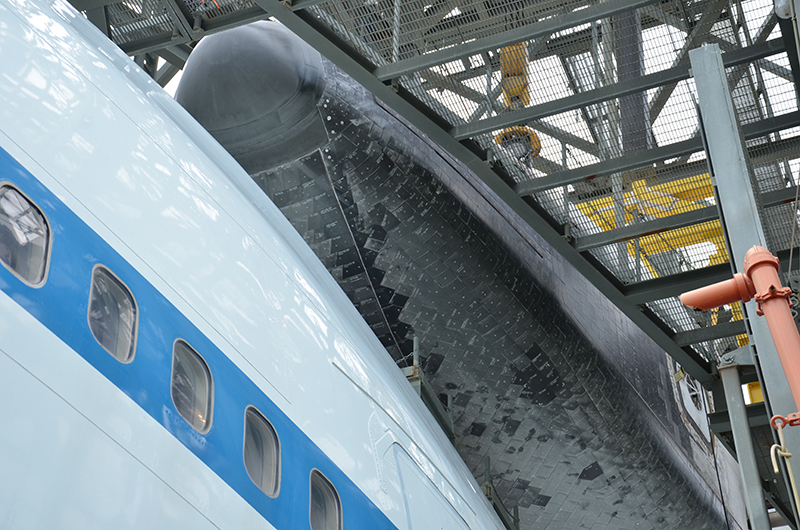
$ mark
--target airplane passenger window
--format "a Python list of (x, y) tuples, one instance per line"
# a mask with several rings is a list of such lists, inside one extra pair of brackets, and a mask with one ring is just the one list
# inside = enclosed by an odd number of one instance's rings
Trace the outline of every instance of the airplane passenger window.
[(0, 261), (17, 276), (31, 286), (38, 286), (44, 283), (49, 258), (50, 232), (47, 220), (39, 209), (17, 189), (8, 184), (2, 184), (0, 188)]
[(273, 427), (258, 410), (251, 406), (246, 408), (245, 421), (244, 460), (248, 475), (255, 484), (270, 497), (276, 497), (279, 489), (280, 463), (280, 449), (278, 437)]
[(342, 516), (341, 503), (338, 494), (336, 490), (329, 480), (317, 470), (315, 469), (311, 473), (310, 484), (310, 516), (311, 530), (342, 530)]
[(177, 340), (174, 345), (171, 384), (171, 396), (178, 412), (191, 426), (201, 434), (205, 434), (210, 430), (212, 417), (213, 403), (213, 383), (210, 371), (206, 363), (198, 353), (182, 340)]
[(132, 362), (134, 355), (138, 321), (138, 313), (135, 301), (129, 289), (105, 267), (98, 266), (93, 269), (88, 314), (89, 326), (93, 335), (100, 345), (120, 362), (127, 363)]

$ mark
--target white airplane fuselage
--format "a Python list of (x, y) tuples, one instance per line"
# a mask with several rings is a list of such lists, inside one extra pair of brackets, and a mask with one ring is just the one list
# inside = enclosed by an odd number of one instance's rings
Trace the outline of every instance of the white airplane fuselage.
[[(230, 156), (176, 103), (66, 2), (41, 3), (0, 0), (0, 191), (14, 189), (40, 212), (47, 225), (46, 268), (42, 281), (25, 280), (0, 256), (0, 400), (5, 406), (5, 423), (0, 433), (0, 528), (220, 528), (333, 529), (337, 522), (311, 523), (310, 476), (319, 472), (334, 488), (341, 504), (341, 527), (348, 529), (486, 529), (502, 527), (465, 465), (353, 306), (282, 215)], [(99, 267), (110, 272), (132, 295), (137, 313), (132, 358), (121, 362), (106, 350), (90, 327), (93, 275)], [(210, 377), (210, 408), (199, 430), (176, 409), (174, 381), (175, 343), (188, 343), (206, 363)], [(243, 461), (247, 408), (255, 408), (273, 426), (278, 442), (278, 488), (270, 497), (252, 481)], [(19, 235), (22, 211), (0, 217), (10, 232)]]

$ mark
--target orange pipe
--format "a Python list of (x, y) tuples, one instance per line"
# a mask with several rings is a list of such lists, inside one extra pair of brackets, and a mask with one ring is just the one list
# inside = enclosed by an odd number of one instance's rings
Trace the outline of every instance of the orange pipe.
[(778, 274), (779, 266), (779, 260), (763, 247), (754, 246), (747, 253), (745, 257), (744, 270), (745, 274), (750, 277), (757, 291), (755, 299), (759, 304), (759, 313), (765, 316), (798, 410), (800, 410), (800, 362), (800, 335), (791, 313), (791, 304), (789, 300), (791, 289), (782, 287)]
[(753, 284), (747, 276), (738, 272), (732, 279), (724, 281), (685, 293), (680, 296), (681, 302), (685, 305), (693, 309), (707, 310), (740, 301), (744, 302), (749, 301), (756, 292)]
[(686, 306), (705, 310), (739, 301), (747, 302), (753, 295), (758, 305), (758, 315), (765, 316), (796, 405), (800, 411), (800, 350), (800, 336), (791, 313), (791, 305), (789, 298), (791, 290), (782, 286), (778, 275), (779, 260), (763, 247), (755, 246), (746, 253), (744, 265), (744, 274), (736, 274), (732, 279), (682, 294), (680, 299)]

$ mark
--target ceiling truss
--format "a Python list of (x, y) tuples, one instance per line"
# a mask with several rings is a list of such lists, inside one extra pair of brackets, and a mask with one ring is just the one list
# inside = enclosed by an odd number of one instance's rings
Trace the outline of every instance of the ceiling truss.
[[(713, 201), (665, 216), (644, 215), (622, 200), (633, 201), (634, 184), (670, 186), (708, 173), (697, 126), (679, 138), (660, 125), (675, 120), (676, 102), (685, 97), (691, 77), (687, 51), (705, 43), (719, 44), (735, 98), (754, 118), (745, 120), (742, 129), (753, 164), (770, 179), (784, 185), (761, 190), (765, 209), (780, 209), (795, 197), (790, 161), (800, 157), (800, 137), (792, 130), (800, 124), (800, 112), (776, 97), (775, 86), (794, 86), (794, 75), (785, 56), (795, 45), (774, 31), (779, 22), (773, 13), (752, 16), (747, 3), (710, 0), (685, 3), (650, 0), (625, 0), (560, 2), (445, 0), (431, 3), (399, 0), (354, 3), (347, 0), (211, 0), (72, 0), (73, 4), (164, 86), (181, 70), (196, 42), (205, 35), (271, 17), (287, 26), (472, 170), (515, 212), (700, 382), (711, 385), (714, 360), (699, 345), (743, 333), (742, 321), (700, 327), (680, 324), (681, 314), (669, 315), (657, 302), (730, 275), (730, 266), (723, 263), (675, 267), (662, 256), (688, 256), (683, 248), (672, 248), (661, 256), (647, 256), (648, 276), (632, 280), (613, 260), (645, 245), (665, 244), (671, 234), (715, 222), (720, 216)], [(638, 12), (641, 33), (671, 40), (669, 65), (648, 66), (643, 75), (620, 81), (607, 58), (615, 51), (615, 17)], [(501, 50), (524, 42), (529, 65), (554, 69), (549, 75), (563, 77), (567, 93), (549, 99), (534, 93), (528, 105), (509, 104), (503, 94)], [(651, 149), (632, 152), (608, 131), (620, 130), (620, 100), (645, 92)], [(528, 127), (556, 147), (522, 164), (507, 158), (491, 140), (497, 132), (515, 126)], [(559, 211), (550, 195), (557, 192), (582, 212), (602, 199), (614, 204), (617, 226), (579, 226), (570, 210)], [(357, 21), (370, 19), (370, 31)], [(577, 116), (578, 127), (564, 117)], [(640, 60), (651, 52), (644, 48)]]

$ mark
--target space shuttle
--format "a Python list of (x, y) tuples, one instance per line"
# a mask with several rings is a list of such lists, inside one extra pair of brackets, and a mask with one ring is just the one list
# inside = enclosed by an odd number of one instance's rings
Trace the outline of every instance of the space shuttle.
[[(409, 374), (420, 372), (427, 386), (428, 404), (471, 471), (510, 513), (516, 505), (519, 528), (631, 527), (644, 528), (747, 528), (736, 461), (709, 431), (706, 415), (713, 406), (701, 386), (689, 376), (677, 377), (682, 368), (512, 211), (474, 173), (277, 22), (263, 21), (204, 38), (191, 54), (174, 97), (234, 157), (315, 252), (397, 364)], [(539, 151), (534, 131), (506, 130), (495, 139), (509, 157), (526, 164)], [(572, 215), (589, 215), (573, 207)]]

